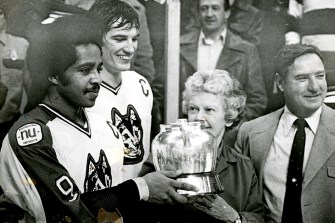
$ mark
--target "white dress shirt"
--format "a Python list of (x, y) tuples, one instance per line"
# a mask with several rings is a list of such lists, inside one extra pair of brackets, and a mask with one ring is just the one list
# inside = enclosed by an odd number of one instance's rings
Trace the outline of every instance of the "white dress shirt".
[(214, 70), (224, 46), (227, 32), (227, 29), (223, 29), (225, 30), (215, 39), (206, 38), (202, 30), (200, 33), (199, 39), (198, 43), (197, 60), (197, 71), (204, 70)]
[[(267, 157), (265, 162), (263, 175), (265, 204), (267, 212), (266, 214), (269, 222), (281, 222), (286, 186), (286, 181), (289, 161), (294, 137), (297, 129), (293, 124), (298, 117), (291, 113), (285, 105), (284, 111), (279, 121), (279, 124), (276, 131)], [(309, 126), (305, 128), (306, 136), (303, 167), (303, 175), (304, 175), (307, 163), (314, 139), (319, 123), (322, 107), (320, 107), (313, 115), (305, 119)]]

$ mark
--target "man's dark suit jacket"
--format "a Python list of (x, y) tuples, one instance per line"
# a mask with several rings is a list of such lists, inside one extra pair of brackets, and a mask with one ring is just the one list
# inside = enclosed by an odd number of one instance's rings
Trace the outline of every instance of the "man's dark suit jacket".
[[(217, 62), (216, 69), (226, 70), (239, 81), (247, 95), (247, 101), (245, 114), (243, 120), (250, 120), (262, 115), (266, 105), (267, 101), (266, 93), (261, 71), (260, 60), (257, 50), (255, 46), (245, 41), (241, 38), (228, 30), (224, 47)], [(197, 58), (198, 42), (200, 31), (196, 30), (182, 36), (180, 46), (180, 87), (181, 91), (185, 89), (184, 85), (187, 78), (197, 71)]]

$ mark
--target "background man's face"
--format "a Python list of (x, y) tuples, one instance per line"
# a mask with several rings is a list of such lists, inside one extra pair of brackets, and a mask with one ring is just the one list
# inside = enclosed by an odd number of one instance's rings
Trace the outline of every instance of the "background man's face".
[(222, 32), (226, 25), (226, 13), (224, 9), (224, 0), (199, 0), (199, 9), (200, 19), (202, 26), (202, 27), (205, 32), (212, 33)]
[(327, 90), (326, 76), (325, 71), (324, 65), (319, 57), (315, 54), (305, 54), (295, 59), (294, 63), (289, 67), (288, 72), (284, 80), (282, 85), (285, 97), (286, 104), (291, 112), (301, 118), (306, 118), (313, 114), (322, 104), (325, 98)]

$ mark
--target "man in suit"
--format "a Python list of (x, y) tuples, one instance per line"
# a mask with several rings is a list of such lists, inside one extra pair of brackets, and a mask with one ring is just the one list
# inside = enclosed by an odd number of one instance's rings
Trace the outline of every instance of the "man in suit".
[(180, 45), (180, 89), (183, 90), (186, 79), (196, 71), (201, 70), (212, 70), (217, 69), (226, 70), (239, 81), (247, 95), (247, 99), (246, 110), (242, 121), (250, 120), (262, 115), (266, 105), (266, 93), (261, 71), (259, 55), (255, 46), (243, 40), (238, 36), (232, 33), (227, 27), (227, 20), (230, 14), (230, 9), (229, 2), (224, 0), (197, 0), (197, 7), (201, 24), (201, 29), (192, 31), (181, 36)]
[[(282, 222), (283, 210), (286, 210), (284, 203), (290, 182), (288, 177), (289, 167), (292, 161), (293, 141), (298, 128), (293, 124), (297, 118), (306, 120), (308, 126), (304, 128), (305, 134), (305, 142), (301, 170), (300, 197), (298, 197), (298, 211), (290, 217), (294, 219), (301, 209), (300, 222), (311, 222), (315, 223), (330, 222), (335, 222), (335, 214), (333, 210), (335, 203), (335, 127), (335, 111), (323, 104), (327, 90), (326, 76), (324, 63), (319, 50), (311, 45), (294, 44), (285, 46), (278, 51), (275, 60), (277, 73), (275, 78), (277, 86), (284, 94), (286, 106), (274, 112), (243, 124), (238, 134), (236, 145), (236, 149), (251, 157), (257, 173), (262, 191), (263, 198), (266, 208), (267, 222)], [(296, 180), (293, 177), (292, 182)]]
[[(267, 100), (266, 93), (261, 71), (260, 60), (257, 49), (253, 44), (249, 43), (230, 31), (227, 25), (227, 19), (230, 13), (229, 1), (224, 0), (198, 0), (196, 6), (200, 17), (201, 29), (195, 29), (181, 36), (180, 43), (180, 92), (184, 91), (184, 84), (187, 78), (197, 71), (202, 70), (212, 70), (217, 69), (226, 70), (239, 81), (247, 95), (246, 110), (242, 122), (248, 120), (258, 117), (262, 115), (266, 106)], [(164, 77), (159, 71), (156, 75), (162, 75), (155, 80), (153, 90), (156, 95), (156, 89), (157, 83), (164, 83)], [(160, 102), (161, 112), (163, 111), (162, 107), (163, 103), (159, 95), (155, 98)], [(179, 114), (181, 115), (181, 105)], [(233, 136), (233, 142), (235, 137)]]

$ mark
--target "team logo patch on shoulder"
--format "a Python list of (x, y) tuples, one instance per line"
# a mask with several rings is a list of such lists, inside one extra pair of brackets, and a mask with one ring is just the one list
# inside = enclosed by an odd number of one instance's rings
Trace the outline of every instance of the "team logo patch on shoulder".
[(37, 143), (42, 140), (43, 137), (42, 132), (41, 126), (35, 123), (31, 123), (23, 126), (18, 129), (16, 133), (17, 143), (18, 141), (19, 146), (26, 146)]

